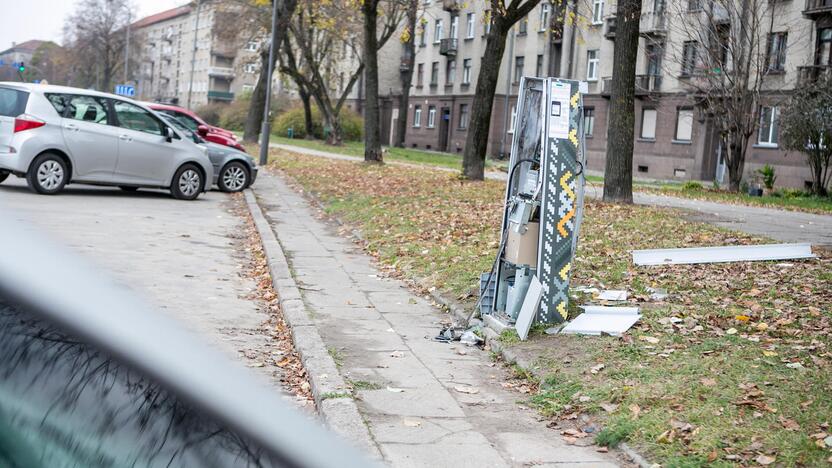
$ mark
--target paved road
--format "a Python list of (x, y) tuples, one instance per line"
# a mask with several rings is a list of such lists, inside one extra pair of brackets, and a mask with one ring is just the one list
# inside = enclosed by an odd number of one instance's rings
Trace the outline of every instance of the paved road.
[[(633, 201), (638, 204), (671, 207), (689, 210), (694, 213), (689, 219), (706, 222), (729, 229), (737, 230), (756, 235), (763, 235), (782, 242), (800, 242), (832, 248), (832, 215), (822, 215), (766, 208), (727, 204), (636, 192)], [(360, 160), (360, 158), (282, 144), (269, 144), (273, 147), (313, 156), (344, 160)], [(602, 194), (602, 184), (587, 184), (587, 196), (600, 198)], [(485, 177), (496, 180), (505, 180), (507, 174), (500, 172), (488, 172)], [(391, 164), (423, 168), (427, 166), (392, 161)], [(449, 172), (459, 172), (454, 169), (437, 167), (431, 169)]]
[[(231, 212), (233, 199), (221, 192), (209, 192), (193, 202), (174, 200), (164, 191), (123, 192), (118, 189), (73, 185), (57, 196), (41, 196), (29, 191), (22, 180), (12, 177), (0, 185), (0, 203), (16, 212), (19, 219), (27, 221), (61, 243), (82, 254), (101, 267), (109, 271), (118, 282), (135, 291), (149, 302), (178, 319), (186, 326), (233, 356), (262, 349), (267, 338), (257, 330), (267, 316), (255, 301), (244, 298), (256, 288), (253, 282), (239, 275), (244, 259), (242, 242), (239, 237), (243, 220)], [(272, 376), (268, 369), (263, 368), (262, 373)]]
[(439, 343), (432, 340), (441, 328), (440, 321), (447, 317), (423, 298), (415, 295), (400, 281), (382, 277), (370, 258), (359, 247), (339, 236), (336, 228), (317, 219), (315, 210), (278, 176), (262, 173), (253, 190), (288, 259), (295, 279), (300, 285), (304, 303), (326, 346), (339, 364), (341, 374), (356, 386), (357, 404), (375, 443), (386, 462), (395, 467), (456, 466), (472, 467), (571, 466), (613, 467), (616, 461), (590, 448), (568, 445), (559, 434), (538, 420), (534, 410), (517, 405), (525, 396), (501, 387), (506, 371), (499, 366), (494, 366), (486, 352), (456, 344)]

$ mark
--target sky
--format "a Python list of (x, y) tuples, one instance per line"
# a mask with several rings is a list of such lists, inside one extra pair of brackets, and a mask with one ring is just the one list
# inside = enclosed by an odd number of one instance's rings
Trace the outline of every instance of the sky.
[[(51, 40), (60, 44), (62, 40), (62, 30), (65, 18), (73, 12), (76, 6), (77, 0), (0, 0), (0, 52), (12, 46), (12, 42), (20, 43), (32, 39)], [(139, 18), (185, 4), (188, 0), (132, 0), (136, 7), (135, 18)]]

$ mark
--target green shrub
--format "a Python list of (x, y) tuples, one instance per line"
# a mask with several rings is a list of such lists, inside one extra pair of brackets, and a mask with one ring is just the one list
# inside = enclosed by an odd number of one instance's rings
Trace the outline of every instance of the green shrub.
[(773, 189), (776, 180), (775, 169), (771, 165), (767, 164), (757, 171), (760, 175), (762, 177), (765, 188), (769, 189), (769, 190)]
[(220, 125), (221, 116), (229, 104), (221, 103), (208, 103), (196, 109), (195, 112), (204, 120), (209, 124), (215, 126)]
[(791, 199), (798, 198), (803, 198), (811, 195), (806, 192), (799, 189), (789, 188), (785, 188), (779, 191), (783, 198)]
[(701, 191), (703, 188), (702, 184), (698, 182), (694, 181), (688, 181), (683, 184), (682, 189), (682, 190), (689, 191)]
[(597, 445), (615, 448), (623, 442), (626, 441), (635, 429), (635, 422), (634, 422), (623, 417), (620, 417), (612, 421), (603, 429), (598, 434), (595, 441)]
[[(245, 124), (251, 104), (251, 92), (243, 92), (233, 102), (224, 106), (219, 118), (219, 126), (226, 129), (236, 131), (240, 131), (244, 130)], [(287, 108), (288, 102), (284, 99), (273, 99), (271, 102), (271, 112), (273, 116), (281, 113)]]
[[(304, 111), (302, 107), (295, 107), (284, 112), (276, 117), (274, 122), (272, 131), (276, 135), (287, 137), (289, 129), (293, 129), (293, 138), (306, 138)], [(340, 111), (340, 121), (342, 129), (342, 136), (345, 141), (358, 141), (362, 139), (363, 135), (363, 119), (354, 112), (345, 108)], [(312, 125), (313, 137), (317, 139), (325, 139), (323, 124), (323, 120), (320, 112), (314, 105), (312, 108)]]

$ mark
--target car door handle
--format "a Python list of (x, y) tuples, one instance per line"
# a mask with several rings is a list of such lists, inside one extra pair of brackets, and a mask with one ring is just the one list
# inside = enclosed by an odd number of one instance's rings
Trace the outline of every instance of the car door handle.
[(79, 131), (79, 129), (76, 125), (72, 124), (67, 124), (63, 127), (67, 130), (72, 131)]
[(132, 141), (132, 139), (129, 135), (123, 134), (119, 136), (119, 138), (120, 140), (128, 142)]

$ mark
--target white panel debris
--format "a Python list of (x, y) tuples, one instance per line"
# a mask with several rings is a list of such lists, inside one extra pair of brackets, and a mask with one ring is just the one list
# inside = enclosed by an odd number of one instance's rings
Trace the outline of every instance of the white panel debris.
[(600, 293), (597, 297), (598, 300), (613, 301), (623, 301), (627, 300), (628, 295), (627, 291), (623, 290), (605, 290), (600, 292)]
[(561, 333), (570, 334), (597, 335), (606, 334), (615, 336), (619, 336), (625, 332), (630, 328), (641, 318), (639, 307), (615, 307), (593, 306), (580, 306), (584, 309), (584, 313), (580, 315), (563, 328)]
[(542, 296), (542, 285), (536, 274), (532, 278), (526, 295), (515, 324), (515, 328), (521, 340), (526, 340), (527, 336), (540, 304)]
[(637, 250), (632, 252), (634, 265), (657, 265), (680, 264), (711, 263), (743, 261), (758, 261), (812, 258), (817, 258), (812, 252), (810, 244), (771, 244), (765, 245), (714, 247), (667, 249)]

